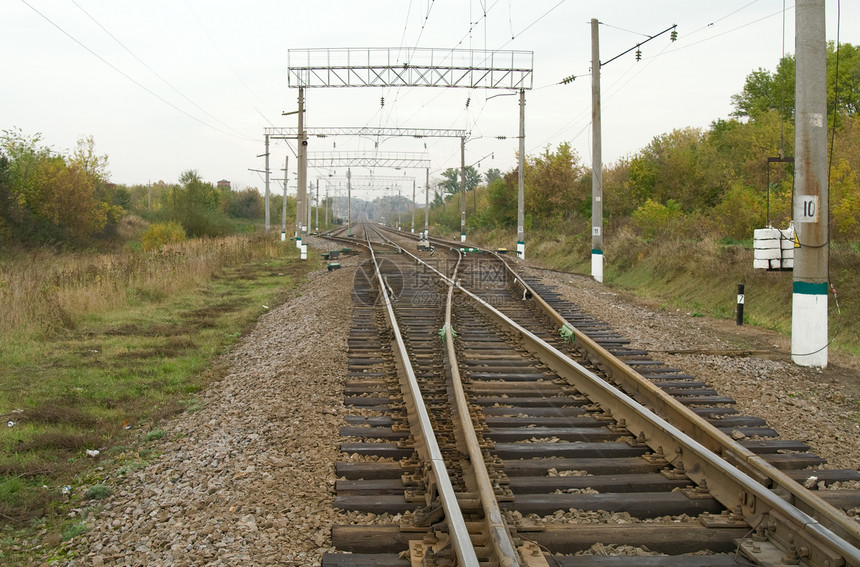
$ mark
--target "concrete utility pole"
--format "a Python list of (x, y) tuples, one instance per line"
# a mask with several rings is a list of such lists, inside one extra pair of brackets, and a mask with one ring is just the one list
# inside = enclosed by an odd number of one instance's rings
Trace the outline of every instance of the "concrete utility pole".
[(603, 227), (602, 176), (601, 106), (600, 95), (600, 71), (598, 19), (591, 19), (592, 52), (592, 177), (592, 275), (596, 281), (603, 282), (603, 242), (602, 231)]
[(306, 133), (304, 129), (304, 88), (300, 87), (298, 91), (298, 142), (297, 146), (298, 168), (297, 211), (297, 231), (299, 236), (305, 227), (307, 202), (307, 140)]
[(797, 0), (796, 5), (796, 95), (795, 133), (795, 191), (793, 215), (797, 240), (800, 246), (794, 253), (792, 309), (792, 360), (801, 366), (826, 367), (828, 362), (828, 310), (829, 200), (827, 182), (827, 136), (825, 6), (825, 0)]
[(411, 233), (414, 233), (415, 225), (415, 210), (416, 188), (416, 181), (413, 177), (413, 187), (411, 207)]
[(520, 114), (519, 119), (518, 177), (518, 193), (517, 202), (518, 206), (517, 217), (517, 258), (525, 259), (524, 222), (524, 164), (525, 142), (525, 90), (521, 88), (519, 99)]
[(348, 236), (352, 236), (351, 227), (351, 172), (349, 168), (347, 170), (347, 181), (348, 203), (347, 220)]
[(285, 158), (284, 177), (283, 199), (282, 202), (282, 225), (281, 240), (284, 241), (286, 240), (286, 212), (287, 208), (286, 205), (288, 189), (288, 154)]
[(465, 169), (465, 137), (461, 137), (461, 198), (460, 202), (461, 206), (461, 242), (466, 242), (466, 197), (465, 192), (466, 188)]
[(313, 199), (314, 191), (314, 187), (313, 183), (310, 183), (307, 197), (306, 218), (306, 224), (305, 224), (307, 232), (310, 232), (311, 228), (311, 218)]
[(326, 230), (328, 230), (329, 222), (329, 191), (328, 193), (330, 183), (327, 181), (326, 187), (325, 198), (325, 224)]
[(315, 231), (319, 234), (319, 201), (320, 183), (318, 178), (316, 182), (316, 190), (315, 194), (316, 200), (315, 227)]
[(264, 201), (265, 217), (265, 230), (268, 232), (270, 228), (270, 183), (269, 160), (269, 137), (267, 133), (265, 136), (265, 197)]
[(430, 207), (429, 202), (429, 168), (425, 168), (425, 225), (424, 229), (426, 238), (429, 234), (429, 211)]

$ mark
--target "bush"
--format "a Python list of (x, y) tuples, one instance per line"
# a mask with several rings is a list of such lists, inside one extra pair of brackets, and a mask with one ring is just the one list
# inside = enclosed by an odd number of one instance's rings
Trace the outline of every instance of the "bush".
[(112, 490), (109, 486), (102, 484), (95, 484), (87, 489), (85, 494), (85, 498), (91, 500), (99, 500), (104, 499), (108, 497), (112, 494)]
[(636, 209), (631, 215), (633, 223), (641, 232), (645, 238), (651, 239), (659, 235), (672, 235), (684, 219), (683, 213), (679, 204), (670, 198), (665, 205), (648, 198), (645, 203)]
[(713, 229), (719, 238), (728, 238), (738, 240), (749, 239), (753, 234), (754, 229), (764, 226), (764, 212), (765, 206), (761, 198), (753, 188), (738, 184), (734, 184), (728, 192), (724, 195), (723, 200), (712, 210)]
[(186, 235), (185, 231), (179, 223), (172, 221), (165, 223), (154, 223), (142, 234), (141, 243), (143, 250), (148, 252), (157, 250), (167, 244), (180, 243), (186, 241)]
[(87, 525), (82, 522), (71, 522), (63, 526), (61, 533), (61, 537), (63, 541), (69, 540), (88, 531)]

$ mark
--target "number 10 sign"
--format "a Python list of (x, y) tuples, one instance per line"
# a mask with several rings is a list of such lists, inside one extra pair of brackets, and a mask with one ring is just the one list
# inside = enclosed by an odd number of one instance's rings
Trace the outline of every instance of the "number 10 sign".
[(805, 223), (815, 223), (819, 221), (819, 195), (799, 195), (796, 199), (796, 209), (798, 213), (798, 222)]

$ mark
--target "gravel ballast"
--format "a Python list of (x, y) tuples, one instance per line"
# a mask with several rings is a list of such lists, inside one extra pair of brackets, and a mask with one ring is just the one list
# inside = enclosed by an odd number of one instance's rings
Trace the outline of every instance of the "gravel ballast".
[[(161, 454), (145, 466), (122, 475), (113, 472), (104, 481), (114, 492), (85, 519), (89, 530), (65, 544), (75, 557), (64, 565), (319, 565), (323, 552), (332, 551), (330, 533), (332, 525), (352, 522), (357, 516), (332, 510), (340, 428), (346, 413), (343, 403), (353, 276), (361, 257), (341, 258), (342, 270), (313, 272), (290, 300), (262, 317), (252, 331), (214, 365), (218, 376), (200, 396), (200, 406), (159, 426), (166, 434), (152, 443)], [(857, 468), (860, 463), (860, 433), (856, 361), (845, 359), (822, 371), (798, 368), (784, 356), (784, 337), (750, 328), (745, 343), (769, 352), (769, 356), (732, 356), (704, 354), (670, 354), (666, 351), (729, 351), (738, 349), (736, 337), (724, 322), (692, 317), (686, 312), (659, 309), (583, 277), (535, 269), (532, 273), (557, 286), (563, 296), (604, 321), (631, 340), (631, 346), (652, 350), (652, 356), (696, 375), (724, 394), (735, 398), (742, 413), (764, 417), (784, 438), (804, 440), (833, 467)]]

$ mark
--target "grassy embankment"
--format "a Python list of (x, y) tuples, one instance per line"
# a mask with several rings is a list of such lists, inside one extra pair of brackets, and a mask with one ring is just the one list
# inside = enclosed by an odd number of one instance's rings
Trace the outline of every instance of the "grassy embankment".
[[(37, 545), (50, 547), (87, 529), (81, 514), (68, 518), (69, 510), (94, 504), (111, 492), (111, 487), (101, 483), (106, 470), (130, 471), (158, 454), (159, 420), (181, 411), (195, 411), (201, 403), (196, 396), (216, 374), (210, 362), (226, 350), (262, 313), (288, 299), (308, 271), (319, 267), (319, 261), (298, 262), (298, 250), (271, 237), (254, 234), (206, 240), (195, 240), (168, 247), (155, 254), (125, 252), (112, 255), (25, 253), (0, 258), (0, 456), (0, 563), (29, 562)], [(86, 450), (101, 450), (98, 458), (87, 457)], [(71, 486), (71, 496), (61, 495), (65, 485)]]
[[(752, 241), (739, 244), (723, 244), (713, 240), (693, 241), (676, 239), (645, 241), (622, 229), (605, 237), (604, 281), (608, 286), (621, 288), (671, 308), (681, 308), (694, 315), (730, 319), (735, 318), (737, 283), (745, 283), (745, 322), (789, 334), (791, 329), (792, 272), (772, 272), (753, 269)], [(834, 348), (860, 357), (860, 275), (860, 251), (857, 244), (835, 243), (831, 251), (830, 278), (838, 298), (830, 294), (830, 334)], [(590, 241), (561, 229), (527, 233), (527, 257), (546, 268), (590, 275)], [(472, 231), (468, 239), (493, 247), (505, 247), (513, 251), (515, 237), (510, 230)]]

